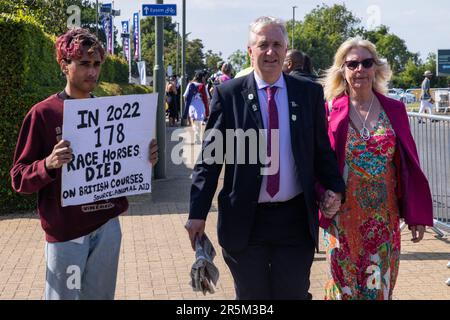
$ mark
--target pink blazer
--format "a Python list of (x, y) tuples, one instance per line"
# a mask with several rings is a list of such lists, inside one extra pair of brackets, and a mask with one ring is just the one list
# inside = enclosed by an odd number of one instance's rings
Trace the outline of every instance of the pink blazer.
[[(397, 171), (397, 194), (399, 201), (400, 215), (408, 225), (420, 225), (433, 226), (433, 209), (431, 193), (427, 179), (421, 169), (416, 146), (411, 133), (406, 109), (403, 103), (375, 92), (396, 134), (397, 141), (395, 159)], [(328, 133), (331, 145), (336, 153), (339, 169), (342, 176), (345, 164), (345, 148), (349, 125), (349, 97), (346, 95), (333, 99), (332, 108), (329, 118)], [(332, 220), (326, 218), (320, 214), (320, 226), (327, 229)], [(326, 104), (326, 109), (328, 114), (328, 104)]]

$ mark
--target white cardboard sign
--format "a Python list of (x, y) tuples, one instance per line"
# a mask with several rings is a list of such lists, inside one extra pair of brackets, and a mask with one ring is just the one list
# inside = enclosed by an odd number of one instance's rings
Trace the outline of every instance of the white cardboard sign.
[(63, 133), (63, 139), (70, 141), (73, 152), (73, 160), (62, 168), (62, 190), (61, 195), (62, 207), (67, 206), (91, 203), (102, 200), (151, 192), (151, 179), (152, 169), (149, 160), (149, 144), (155, 134), (155, 125), (157, 105), (157, 94), (133, 95), (82, 99), (64, 100)]

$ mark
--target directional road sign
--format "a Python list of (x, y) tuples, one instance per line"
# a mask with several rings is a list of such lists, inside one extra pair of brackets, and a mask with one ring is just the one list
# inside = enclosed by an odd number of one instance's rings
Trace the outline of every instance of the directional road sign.
[(142, 10), (143, 16), (175, 16), (177, 15), (176, 4), (143, 4), (142, 6)]

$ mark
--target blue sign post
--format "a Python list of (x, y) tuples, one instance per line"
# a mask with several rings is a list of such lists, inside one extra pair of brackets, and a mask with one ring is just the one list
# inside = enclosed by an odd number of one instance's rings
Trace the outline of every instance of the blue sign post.
[(177, 10), (176, 4), (143, 4), (142, 6), (142, 10), (143, 16), (156, 16), (160, 17), (169, 16), (176, 16), (177, 14)]
[(438, 51), (437, 58), (437, 76), (450, 76), (450, 50), (443, 50), (439, 49)]

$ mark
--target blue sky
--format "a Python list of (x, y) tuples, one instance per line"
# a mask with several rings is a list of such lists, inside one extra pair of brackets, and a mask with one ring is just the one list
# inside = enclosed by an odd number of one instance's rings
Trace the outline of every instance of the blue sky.
[[(364, 26), (368, 28), (381, 24), (387, 25), (393, 33), (404, 39), (409, 50), (413, 52), (419, 52), (423, 59), (431, 52), (435, 52), (439, 49), (450, 49), (450, 1), (446, 0), (409, 0), (350, 0), (346, 1), (282, 0), (186, 0), (186, 33), (192, 33), (187, 37), (191, 40), (197, 38), (202, 39), (206, 50), (210, 49), (217, 53), (221, 52), (224, 59), (237, 49), (246, 50), (246, 44), (249, 24), (256, 18), (263, 15), (271, 15), (287, 20), (292, 19), (293, 12), (292, 7), (297, 6), (295, 14), (297, 20), (302, 20), (305, 14), (322, 3), (329, 5), (344, 3), (348, 9), (361, 19)], [(114, 0), (114, 9), (121, 9), (121, 16), (116, 18), (115, 24), (119, 29), (121, 20), (132, 18), (132, 13), (142, 8), (142, 4), (154, 4), (155, 0)], [(181, 25), (182, 0), (164, 0), (165, 4), (177, 4), (178, 16), (173, 19)]]

